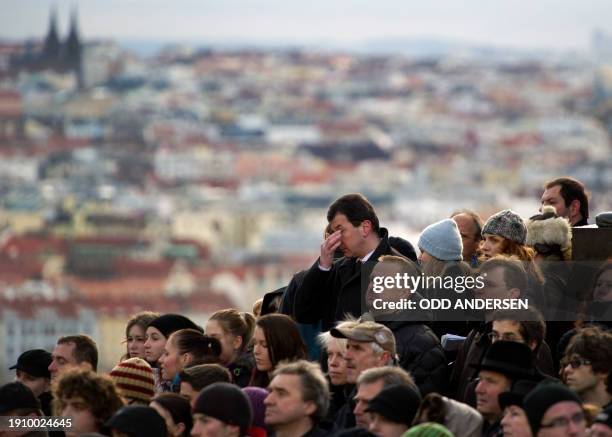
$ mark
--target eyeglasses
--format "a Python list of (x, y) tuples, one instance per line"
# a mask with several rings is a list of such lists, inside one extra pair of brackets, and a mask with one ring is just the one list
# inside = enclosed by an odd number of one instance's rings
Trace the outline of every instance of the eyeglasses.
[(578, 425), (582, 423), (586, 420), (583, 412), (579, 412), (569, 417), (561, 417), (553, 419), (550, 423), (546, 424), (541, 424), (540, 427), (543, 428), (565, 428), (569, 426), (570, 422)]
[(493, 342), (501, 340), (506, 341), (512, 341), (517, 342), (520, 340), (519, 339), (515, 334), (511, 333), (505, 333), (500, 336), (497, 332), (491, 332), (487, 334), (488, 338)]
[(572, 369), (576, 369), (582, 366), (583, 365), (590, 365), (591, 361), (586, 359), (578, 358), (574, 358), (570, 360), (565, 362), (565, 366), (570, 365)]

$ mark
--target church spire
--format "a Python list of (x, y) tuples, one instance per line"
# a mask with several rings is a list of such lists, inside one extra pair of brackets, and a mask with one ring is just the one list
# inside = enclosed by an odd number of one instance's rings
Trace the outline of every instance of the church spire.
[(69, 62), (74, 62), (80, 60), (81, 50), (81, 44), (80, 39), (78, 33), (78, 21), (76, 7), (73, 7), (71, 12), (70, 25), (69, 33), (65, 43), (66, 56)]
[(47, 35), (45, 39), (43, 52), (45, 57), (49, 60), (57, 60), (60, 54), (61, 46), (57, 30), (57, 16), (56, 9), (54, 6), (51, 10), (49, 20), (49, 29)]
[(75, 71), (79, 78), (79, 83), (81, 83), (81, 70), (82, 46), (78, 32), (78, 17), (76, 7), (75, 5), (71, 10), (70, 25), (69, 33), (64, 45), (64, 63), (65, 67), (74, 71)]

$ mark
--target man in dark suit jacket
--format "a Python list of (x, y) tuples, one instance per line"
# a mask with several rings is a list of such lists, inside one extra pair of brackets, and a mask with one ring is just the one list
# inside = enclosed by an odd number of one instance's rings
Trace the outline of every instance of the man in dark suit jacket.
[[(379, 221), (374, 209), (367, 199), (362, 194), (348, 194), (336, 200), (329, 208), (327, 216), (332, 232), (321, 245), (320, 256), (306, 273), (301, 284), (297, 290), (295, 298), (295, 315), (298, 321), (304, 323), (313, 323), (322, 319), (322, 330), (326, 331), (348, 314), (358, 317), (362, 314), (364, 306), (364, 294), (371, 271), (381, 255), (402, 255), (389, 245), (387, 229), (379, 227)], [(334, 252), (339, 248), (345, 256), (334, 262)]]

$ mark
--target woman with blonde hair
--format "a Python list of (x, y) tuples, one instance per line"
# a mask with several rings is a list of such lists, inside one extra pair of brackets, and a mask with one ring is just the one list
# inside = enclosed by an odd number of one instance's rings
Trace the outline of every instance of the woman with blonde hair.
[[(471, 291), (468, 287), (460, 286), (447, 290), (441, 283), (447, 278), (456, 278), (460, 277), (467, 278), (474, 274), (469, 264), (463, 261), (463, 247), (462, 238), (456, 222), (447, 218), (426, 227), (419, 236), (418, 246), (421, 253), (419, 257), (424, 284), (418, 292), (425, 298), (439, 297), (441, 295), (454, 301), (471, 296)], [(434, 313), (430, 316), (437, 320), (431, 327), (438, 336), (451, 332), (461, 335), (466, 335), (470, 327), (465, 323), (466, 317), (461, 311), (451, 314)], [(417, 271), (412, 276), (418, 275)], [(423, 321), (428, 321), (426, 317)]]
[(440, 277), (447, 275), (452, 274), (456, 271), (461, 273), (465, 276), (471, 275), (471, 269), (469, 265), (463, 261), (462, 253), (463, 249), (462, 240), (456, 223), (451, 219), (444, 219), (444, 220), (434, 223), (426, 227), (419, 236), (418, 246), (421, 253), (419, 257), (423, 275), (427, 278)]
[(235, 309), (231, 308), (217, 311), (210, 318), (206, 324), (205, 329), (206, 335), (217, 339), (221, 344), (222, 349), (220, 357), (221, 364), (228, 369), (232, 377), (233, 382), (241, 387), (246, 387), (250, 380), (254, 365), (252, 356), (246, 352), (251, 340), (255, 323), (255, 319), (252, 314), (245, 312), (240, 312)]
[(334, 416), (346, 402), (347, 395), (346, 390), (347, 386), (346, 373), (346, 367), (347, 365), (345, 357), (347, 349), (347, 339), (333, 337), (328, 331), (318, 335), (317, 340), (325, 351), (327, 359), (327, 377), (330, 383), (330, 394), (331, 396), (328, 414), (327, 418), (333, 418)]

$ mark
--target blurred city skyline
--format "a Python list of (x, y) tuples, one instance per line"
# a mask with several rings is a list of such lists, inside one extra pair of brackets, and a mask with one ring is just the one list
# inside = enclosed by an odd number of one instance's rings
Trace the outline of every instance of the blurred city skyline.
[(517, 0), (501, 2), (478, 0), (463, 2), (439, 0), (422, 3), (385, 0), (374, 3), (362, 0), (337, 0), (333, 2), (314, 0), (307, 2), (285, 2), (278, 0), (259, 0), (255, 1), (233, 0), (214, 1), (182, 0), (171, 2), (156, 0), (146, 2), (139, 0), (57, 0), (51, 1), (29, 0), (7, 0), (2, 3), (9, 13), (0, 15), (0, 39), (41, 38), (48, 22), (50, 10), (56, 7), (60, 29), (67, 28), (70, 10), (76, 8), (85, 39), (108, 38), (119, 40), (149, 40), (196, 44), (241, 43), (260, 44), (304, 44), (323, 45), (364, 44), (369, 41), (391, 38), (457, 42), (515, 49), (587, 50), (594, 31), (612, 32), (608, 17), (612, 16), (612, 2), (599, 0), (577, 1), (540, 1), (528, 4)]
[(22, 351), (34, 348), (52, 349), (60, 335), (86, 333), (98, 342), (103, 372), (111, 369), (122, 354), (125, 323), (129, 314), (145, 309), (181, 313), (203, 325), (215, 310), (231, 307), (249, 311), (257, 298), (287, 285), (295, 273), (309, 267), (318, 254), (329, 204), (344, 193), (361, 192), (373, 203), (383, 227), (416, 246), (420, 231), (459, 208), (473, 208), (485, 220), (499, 210), (511, 208), (524, 219), (538, 212), (543, 182), (565, 174), (583, 181), (591, 193), (590, 223), (599, 212), (612, 210), (612, 58), (612, 2), (484, 2), (431, 1), (424, 4), (338, 0), (283, 3), (277, 0), (181, 0), (173, 2), (126, 0), (3, 0), (0, 28), (0, 333), (0, 381)]

